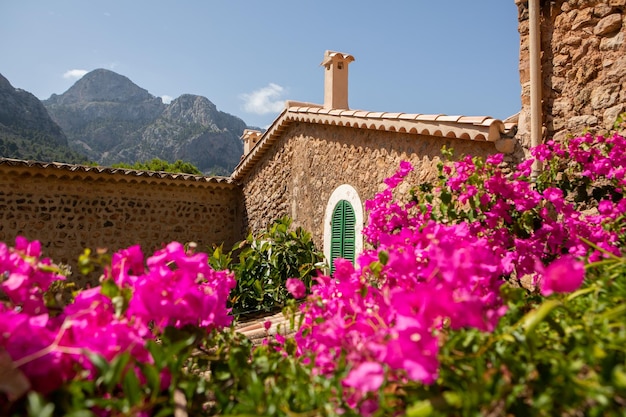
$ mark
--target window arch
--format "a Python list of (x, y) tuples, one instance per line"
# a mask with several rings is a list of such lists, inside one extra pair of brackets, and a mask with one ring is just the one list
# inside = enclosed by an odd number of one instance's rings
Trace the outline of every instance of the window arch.
[(351, 186), (347, 184), (343, 184), (336, 189), (331, 195), (327, 204), (324, 223), (324, 254), (333, 273), (333, 260), (339, 257), (346, 258), (354, 263), (358, 254), (362, 251), (363, 245), (362, 233), (363, 225), (363, 208), (357, 191)]

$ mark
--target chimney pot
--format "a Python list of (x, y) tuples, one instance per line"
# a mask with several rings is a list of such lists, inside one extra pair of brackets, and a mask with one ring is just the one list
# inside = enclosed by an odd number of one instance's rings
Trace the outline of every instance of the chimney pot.
[(324, 103), (324, 108), (329, 109), (349, 109), (348, 102), (348, 65), (356, 59), (351, 55), (334, 51), (327, 50), (321, 65), (325, 67)]
[(246, 156), (254, 147), (262, 136), (262, 132), (256, 130), (250, 129), (245, 129), (241, 138), (243, 142), (244, 146), (244, 151), (243, 155)]

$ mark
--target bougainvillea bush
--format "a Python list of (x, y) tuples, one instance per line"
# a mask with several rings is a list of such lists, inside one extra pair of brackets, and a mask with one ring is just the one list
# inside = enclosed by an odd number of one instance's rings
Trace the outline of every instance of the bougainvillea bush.
[[(453, 163), (441, 163), (438, 181), (416, 185), (409, 196), (397, 194), (397, 187), (413, 168), (406, 162), (386, 183), (387, 188), (365, 204), (370, 217), (363, 233), (368, 245), (355, 264), (337, 259), (333, 276), (318, 275), (309, 291), (298, 275), (284, 277), (285, 289), (298, 299), (309, 293), (297, 309), (294, 300), (286, 301), (298, 326), (294, 337), (276, 336), (257, 348), (233, 330), (227, 306), (228, 291), (235, 286), (231, 273), (211, 269), (208, 257), (174, 242), (146, 260), (136, 246), (113, 255), (100, 287), (83, 291), (65, 308), (53, 309), (46, 291), (59, 277), (51, 261), (40, 258), (39, 243), (18, 239), (14, 248), (0, 246), (1, 287), (7, 298), (0, 308), (0, 411), (9, 415), (243, 415), (321, 415), (496, 416), (504, 415), (571, 416), (619, 416), (626, 407), (626, 263), (623, 253), (626, 234), (625, 166), (626, 142), (620, 134), (605, 138), (586, 135), (562, 144), (550, 142), (532, 150), (533, 158), (510, 170), (499, 154), (484, 160), (468, 157)], [(538, 172), (531, 172), (534, 160), (544, 165)]]
[[(419, 387), (426, 400), (411, 411), (445, 415), (481, 413), (531, 415), (536, 397), (540, 397), (544, 416), (584, 409), (602, 414), (624, 406), (624, 390), (613, 386), (612, 378), (622, 378), (625, 350), (616, 342), (624, 338), (624, 274), (621, 253), (624, 242), (626, 201), (623, 197), (626, 142), (619, 134), (609, 138), (586, 136), (572, 140), (567, 147), (551, 142), (533, 150), (533, 156), (547, 166), (535, 181), (531, 177), (532, 160), (525, 161), (507, 175), (502, 166), (502, 154), (483, 160), (467, 157), (456, 163), (442, 164), (438, 183), (420, 185), (408, 201), (394, 199), (393, 190), (413, 167), (404, 162), (395, 176), (386, 180), (387, 189), (365, 204), (371, 214), (364, 235), (371, 247), (359, 257), (356, 268), (346, 261), (337, 261), (334, 277), (320, 277), (309, 302), (302, 307), (303, 323), (296, 337), (298, 352), (312, 362), (315, 374), (336, 375), (339, 365), (349, 370), (342, 382), (344, 401), (362, 415), (387, 414), (402, 405), (410, 405), (409, 387)], [(597, 354), (603, 361), (589, 361), (594, 355), (571, 356), (578, 374), (550, 368), (583, 343), (598, 342)], [(452, 382), (479, 392), (489, 374), (504, 374), (491, 389), (499, 388), (510, 397), (505, 399), (491, 393), (468, 405), (472, 395), (448, 384), (447, 377), (454, 377)], [(594, 279), (582, 293), (562, 297), (579, 289), (585, 278), (585, 261), (595, 270)], [(562, 382), (571, 391), (568, 381), (588, 388), (565, 396), (551, 386)], [(480, 368), (455, 368), (464, 362), (449, 360), (456, 355), (466, 360), (477, 354)], [(545, 318), (553, 328), (536, 341), (538, 326)], [(511, 354), (520, 345), (525, 353), (527, 369), (518, 367), (521, 354)], [(494, 357), (479, 353), (484, 345), (500, 349)], [(583, 317), (587, 317), (587, 333), (574, 330)], [(385, 400), (392, 386), (399, 392), (390, 403)], [(541, 380), (537, 385), (551, 394), (535, 391), (530, 381)], [(598, 400), (586, 396), (598, 386)], [(451, 351), (461, 334), (469, 336)], [(599, 372), (606, 376), (604, 382), (595, 378)], [(605, 290), (612, 294), (602, 304)], [(578, 198), (581, 192), (594, 198)], [(542, 353), (533, 357), (539, 345)], [(610, 326), (602, 321), (611, 318)]]
[[(49, 259), (41, 258), (41, 245), (18, 236), (14, 249), (0, 243), (0, 269), (3, 275), (0, 287), (9, 299), (0, 304), (1, 387), (0, 410), (7, 414), (11, 409), (11, 402), (30, 389), (38, 393), (52, 395), (65, 384), (78, 381), (70, 390), (79, 390), (79, 381), (93, 381), (85, 395), (94, 396), (85, 403), (95, 410), (96, 414), (105, 415), (123, 411), (129, 415), (145, 415), (159, 409), (172, 410), (169, 397), (158, 396), (174, 381), (180, 370), (163, 365), (176, 363), (175, 354), (192, 345), (193, 338), (205, 336), (213, 330), (229, 326), (232, 320), (226, 307), (229, 294), (235, 283), (230, 273), (214, 271), (208, 264), (206, 254), (190, 252), (180, 243), (172, 242), (145, 260), (140, 248), (135, 246), (114, 254), (104, 274), (102, 285), (79, 292), (72, 303), (59, 311), (47, 309), (44, 295), (55, 281), (63, 279)], [(141, 395), (140, 382), (150, 387), (146, 399)]]

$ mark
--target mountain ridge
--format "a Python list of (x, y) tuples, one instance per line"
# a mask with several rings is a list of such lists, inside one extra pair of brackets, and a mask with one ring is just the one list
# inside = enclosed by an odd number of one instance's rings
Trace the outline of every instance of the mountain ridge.
[(246, 126), (245, 122), (237, 117), (220, 111), (208, 98), (191, 94), (184, 94), (167, 104), (134, 83), (127, 77), (105, 69), (96, 69), (86, 74), (63, 94), (53, 96), (43, 102), (54, 120), (61, 126), (68, 137), (70, 147), (83, 152), (98, 163), (106, 165), (122, 162), (130, 164), (157, 158), (173, 163), (177, 160), (189, 162), (199, 168), (204, 174), (229, 175), (242, 157), (243, 147), (240, 138)]
[[(62, 94), (52, 94), (48, 99), (40, 101), (27, 91), (33, 110), (37, 105), (50, 119), (49, 130), (59, 132), (60, 136), (48, 142), (65, 146), (73, 152), (84, 155), (83, 160), (90, 160), (102, 165), (111, 165), (122, 162), (130, 164), (147, 161), (158, 158), (171, 163), (180, 160), (192, 163), (207, 175), (229, 175), (240, 160), (243, 153), (243, 145), (240, 139), (244, 129), (249, 128), (242, 119), (219, 110), (207, 97), (191, 94), (184, 94), (167, 104), (125, 76), (106, 69), (96, 69), (84, 75)], [(11, 109), (13, 119), (33, 111), (19, 106), (7, 105)], [(8, 90), (9, 81), (0, 77), (0, 91)], [(21, 157), (18, 155), (9, 155), (0, 148), (0, 156)], [(0, 136), (4, 126), (0, 124)], [(77, 162), (73, 160), (57, 162)]]
[(86, 161), (86, 157), (71, 150), (66, 136), (59, 125), (53, 121), (47, 110), (38, 98), (29, 92), (12, 86), (8, 80), (0, 73), (0, 156), (22, 159), (55, 160), (59, 162), (77, 163)]

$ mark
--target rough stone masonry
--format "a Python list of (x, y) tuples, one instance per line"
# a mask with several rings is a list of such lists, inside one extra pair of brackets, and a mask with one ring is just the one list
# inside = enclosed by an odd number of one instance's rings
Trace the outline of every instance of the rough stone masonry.
[[(588, 127), (592, 133), (605, 134), (610, 130), (619, 114), (626, 111), (626, 31), (625, 18), (626, 0), (562, 0), (550, 1), (542, 0), (540, 29), (541, 35), (541, 59), (544, 138), (564, 139), (568, 134), (582, 133)], [(522, 90), (522, 109), (520, 114), (518, 134), (525, 148), (529, 147), (530, 101), (529, 24), (528, 0), (517, 0), (520, 40), (520, 79)]]

